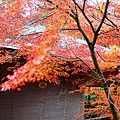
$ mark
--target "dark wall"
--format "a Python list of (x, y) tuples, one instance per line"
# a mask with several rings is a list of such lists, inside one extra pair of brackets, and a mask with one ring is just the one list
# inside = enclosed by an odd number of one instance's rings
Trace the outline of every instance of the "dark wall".
[[(37, 83), (33, 83), (35, 84), (28, 84), (28, 85), (23, 87), (21, 92), (15, 91), (0, 92), (0, 120), (75, 120), (74, 115), (78, 113), (83, 112), (83, 110), (79, 110), (77, 109), (82, 108), (84, 107), (80, 105), (80, 102), (83, 101), (83, 95), (79, 93), (69, 94), (64, 88), (55, 86), (52, 84), (48, 85), (48, 87), (44, 89), (39, 88)], [(78, 120), (83, 120), (83, 118), (82, 118)]]

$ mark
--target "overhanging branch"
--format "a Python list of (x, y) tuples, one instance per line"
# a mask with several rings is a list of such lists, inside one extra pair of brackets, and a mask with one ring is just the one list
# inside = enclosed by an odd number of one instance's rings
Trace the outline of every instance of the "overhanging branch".
[(64, 29), (60, 29), (63, 30), (80, 30), (77, 28), (62, 28)]
[(85, 61), (80, 58), (68, 58), (61, 56), (52, 54), (51, 52), (50, 55), (59, 59), (62, 60), (70, 62), (77, 62), (81, 61), (85, 66), (87, 66), (90, 71), (92, 71), (92, 73), (97, 77), (95, 78), (101, 79), (99, 75), (88, 65)]

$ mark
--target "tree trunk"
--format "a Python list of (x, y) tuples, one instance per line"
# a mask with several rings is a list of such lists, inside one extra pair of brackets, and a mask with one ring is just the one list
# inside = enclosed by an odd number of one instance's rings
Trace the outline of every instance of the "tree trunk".
[(90, 50), (92, 59), (97, 73), (99, 76), (101, 80), (102, 86), (102, 88), (103, 86), (107, 99), (109, 95), (109, 97), (108, 101), (110, 106), (112, 115), (114, 120), (119, 120), (118, 117), (118, 115), (115, 107), (114, 104), (113, 100), (110, 93), (109, 92), (109, 88), (107, 84), (107, 81), (100, 69), (97, 59), (95, 53), (94, 48), (89, 48)]

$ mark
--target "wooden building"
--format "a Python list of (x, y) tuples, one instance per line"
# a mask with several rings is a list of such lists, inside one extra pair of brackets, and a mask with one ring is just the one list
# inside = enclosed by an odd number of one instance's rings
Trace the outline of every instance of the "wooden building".
[[(63, 88), (59, 86), (60, 87), (52, 85), (54, 84), (49, 84), (47, 88), (43, 89), (39, 88), (37, 83), (33, 83), (35, 84), (27, 84), (27, 85), (23, 87), (21, 92), (15, 91), (11, 91), (1, 92), (0, 95), (0, 120), (75, 120), (75, 119), (74, 115), (78, 114), (83, 113), (83, 105), (80, 103), (84, 101), (84, 97), (83, 94), (77, 93), (71, 94)], [(80, 119), (78, 120), (83, 120), (83, 117)]]

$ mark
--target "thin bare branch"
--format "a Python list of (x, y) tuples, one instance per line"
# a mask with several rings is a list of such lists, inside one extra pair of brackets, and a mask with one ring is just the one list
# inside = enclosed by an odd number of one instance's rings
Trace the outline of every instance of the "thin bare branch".
[(77, 28), (64, 28), (61, 30), (80, 30)]
[(74, 16), (75, 14), (75, 13), (70, 4), (69, 6), (69, 10), (68, 15), (61, 29), (60, 28), (60, 33), (64, 28), (64, 27), (66, 24), (70, 16), (71, 13), (71, 11)]
[[(89, 41), (89, 39), (83, 29), (81, 28), (80, 23), (78, 16), (77, 9), (76, 9), (76, 13), (75, 16), (70, 16), (76, 21), (78, 28), (78, 29), (80, 32), (80, 34), (81, 32), (83, 36), (89, 45), (90, 44), (92, 43)], [(76, 5), (75, 3), (75, 9), (76, 7)], [(68, 14), (69, 14), (69, 13), (68, 12)]]
[(112, 30), (105, 31), (101, 31), (98, 35), (106, 34), (107, 33), (112, 32), (118, 29), (110, 29)]
[(69, 7), (71, 12), (75, 15), (76, 14), (70, 5)]
[(84, 0), (83, 6), (82, 9), (84, 12), (86, 0)]
[(92, 48), (94, 48), (94, 46), (96, 43), (98, 35), (98, 33), (100, 30), (103, 24), (107, 14), (108, 4), (109, 6), (109, 0), (107, 0), (106, 3), (105, 9), (103, 15), (103, 16), (99, 25), (96, 31), (95, 32), (93, 40), (93, 43)]
[(80, 34), (81, 32), (86, 41), (89, 46), (91, 45), (91, 43), (87, 35), (83, 29), (82, 28), (80, 24), (80, 22), (78, 16), (76, 16), (75, 19), (76, 22), (79, 30), (80, 32)]
[(56, 57), (61, 60), (72, 62), (77, 62), (81, 61), (85, 66), (87, 66), (90, 71), (92, 71), (93, 74), (99, 79), (100, 79), (99, 75), (88, 65), (85, 61), (80, 58), (76, 57), (78, 58), (74, 58), (70, 59), (72, 58), (67, 58), (62, 56), (56, 55), (50, 53), (51, 56)]
[[(91, 16), (96, 20), (99, 22), (101, 21), (101, 19), (96, 17), (93, 13)], [(115, 27), (113, 25), (109, 24), (104, 21), (103, 24), (108, 25), (106, 26)]]
[(37, 19), (36, 19), (33, 21), (29, 21), (25, 24), (30, 26), (38, 22), (46, 19), (51, 16), (53, 15), (51, 14), (49, 14), (41, 18)]
[[(92, 23), (85, 13), (84, 10), (85, 9), (83, 9), (77, 4), (75, 0), (73, 0), (74, 3), (79, 9), (82, 13), (85, 18), (88, 22), (91, 27), (91, 28), (93, 32), (94, 34), (95, 32), (95, 30)], [(83, 6), (85, 6), (85, 4), (86, 0), (84, 0)]]
[(85, 86), (87, 87), (88, 86), (94, 82), (98, 81), (99, 80), (95, 78), (93, 79), (89, 80), (91, 81), (86, 82)]
[(112, 105), (116, 108), (117, 112), (119, 112), (119, 108), (112, 102), (114, 101), (111, 101), (110, 96), (111, 98), (110, 94), (111, 95), (110, 89), (115, 82), (116, 81), (112, 80), (112, 83), (109, 88), (108, 95), (108, 101), (112, 104), (114, 104)]
[(111, 20), (106, 16), (106, 18), (112, 25), (118, 29), (118, 26)]
[(103, 62), (115, 63), (118, 64), (116, 62), (112, 60), (110, 61), (111, 60), (106, 60), (100, 55), (98, 51), (95, 51), (101, 59)]

